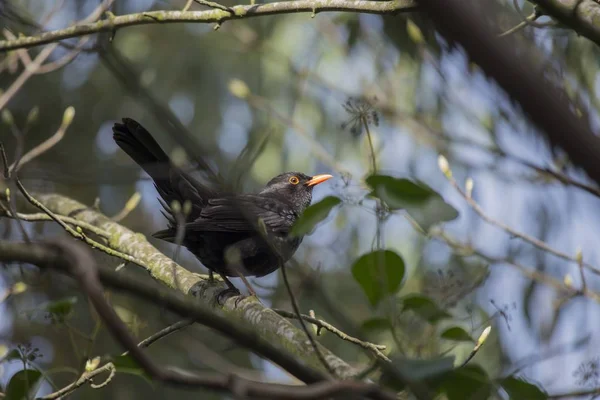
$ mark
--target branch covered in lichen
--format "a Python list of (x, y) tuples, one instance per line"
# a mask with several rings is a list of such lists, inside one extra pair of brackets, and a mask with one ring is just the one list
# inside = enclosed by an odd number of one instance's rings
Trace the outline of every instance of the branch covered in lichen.
[(13, 40), (0, 41), (0, 51), (4, 51), (22, 48), (28, 48), (58, 41), (69, 38), (109, 31), (113, 32), (121, 28), (130, 26), (163, 23), (221, 23), (229, 20), (280, 14), (299, 13), (310, 13), (314, 15), (320, 12), (342, 11), (391, 15), (416, 10), (417, 4), (415, 0), (369, 1), (361, 0), (297, 0), (251, 5), (238, 5), (231, 8), (233, 13), (220, 9), (214, 9), (198, 11), (151, 11), (117, 16), (111, 15), (106, 19), (91, 23), (77, 24), (64, 29), (45, 32), (38, 35), (21, 37)]
[(554, 18), (561, 23), (576, 31), (579, 34), (586, 37), (600, 46), (600, 5), (597, 0), (528, 0), (532, 3), (540, 6), (544, 13)]
[[(163, 254), (150, 244), (142, 234), (135, 233), (95, 210), (67, 197), (55, 194), (35, 194), (36, 199), (56, 215), (68, 215), (75, 219), (95, 226), (110, 234), (109, 247), (140, 260), (153, 278), (170, 287), (175, 288), (186, 294), (192, 294), (205, 303), (218, 307), (215, 296), (222, 290), (222, 286), (209, 283), (204, 276), (188, 271)], [(264, 339), (289, 351), (314, 369), (326, 372), (311, 347), (307, 345), (306, 335), (289, 321), (264, 306), (254, 298), (249, 297), (236, 303), (237, 298), (232, 297), (225, 302), (221, 309), (228, 317), (234, 318), (253, 329)], [(319, 345), (320, 350), (338, 378), (347, 379), (357, 375), (358, 371), (324, 347)]]

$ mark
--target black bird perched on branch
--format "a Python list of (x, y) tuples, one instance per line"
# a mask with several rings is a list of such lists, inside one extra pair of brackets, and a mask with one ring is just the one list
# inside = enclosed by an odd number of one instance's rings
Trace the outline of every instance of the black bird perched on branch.
[[(331, 178), (331, 175), (317, 175), (311, 177), (299, 172), (287, 172), (274, 177), (258, 194), (244, 194), (236, 195), (219, 192), (204, 185), (173, 164), (148, 131), (132, 119), (124, 118), (122, 123), (116, 123), (113, 128), (113, 137), (119, 147), (144, 169), (153, 180), (168, 223), (168, 229), (156, 232), (153, 236), (169, 242), (180, 242), (200, 260), (210, 271), (211, 278), (213, 271), (220, 274), (230, 289), (239, 292), (226, 277), (241, 277), (252, 295), (254, 292), (244, 276), (264, 276), (274, 271), (294, 254), (303, 238), (289, 236), (290, 229), (296, 220), (311, 203), (313, 187)], [(182, 240), (177, 238), (178, 232), (184, 233)], [(187, 210), (185, 216), (178, 208)], [(180, 207), (173, 207), (177, 202)]]

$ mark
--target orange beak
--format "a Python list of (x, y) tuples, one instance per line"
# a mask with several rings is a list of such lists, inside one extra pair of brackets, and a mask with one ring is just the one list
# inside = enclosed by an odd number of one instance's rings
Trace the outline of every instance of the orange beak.
[(319, 184), (328, 180), (334, 176), (327, 174), (320, 174), (322, 175), (317, 175), (313, 176), (310, 180), (306, 182), (306, 185), (310, 187)]

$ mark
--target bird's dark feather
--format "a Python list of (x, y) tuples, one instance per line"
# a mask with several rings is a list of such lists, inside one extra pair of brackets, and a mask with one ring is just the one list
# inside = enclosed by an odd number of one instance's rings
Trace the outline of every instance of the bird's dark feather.
[[(150, 175), (154, 182), (168, 227), (152, 236), (174, 243), (180, 216), (173, 213), (173, 202), (177, 201), (183, 206), (186, 201), (190, 202), (190, 211), (185, 217), (183, 246), (187, 248), (209, 269), (226, 276), (237, 276), (241, 274), (248, 276), (262, 276), (272, 272), (279, 267), (281, 259), (286, 260), (292, 256), (303, 238), (289, 237), (288, 233), (294, 222), (312, 200), (312, 187), (304, 184), (311, 177), (298, 172), (283, 173), (273, 178), (259, 194), (226, 195), (217, 192), (202, 184), (173, 164), (147, 130), (134, 120), (125, 118), (122, 123), (116, 123), (113, 128), (114, 139), (121, 148)], [(241, 265), (231, 265), (226, 259), (226, 252), (235, 248), (241, 257)], [(265, 229), (270, 242), (268, 244), (261, 229)], [(295, 185), (289, 182), (292, 177), (298, 178)], [(276, 255), (273, 251), (273, 246), (278, 249)]]

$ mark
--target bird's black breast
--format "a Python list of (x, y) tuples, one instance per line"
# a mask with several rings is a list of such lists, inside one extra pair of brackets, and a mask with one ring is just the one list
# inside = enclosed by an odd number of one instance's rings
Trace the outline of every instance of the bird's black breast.
[[(250, 195), (242, 195), (235, 198), (223, 198), (211, 199), (196, 220), (186, 224), (186, 233), (183, 244), (209, 269), (227, 276), (238, 276), (237, 270), (246, 276), (263, 276), (277, 270), (281, 261), (289, 260), (301, 243), (302, 238), (291, 237), (287, 234), (298, 216), (288, 204), (281, 200), (270, 196)], [(227, 252), (234, 250), (238, 255), (241, 262), (234, 265), (227, 258)], [(266, 229), (269, 245), (265, 240), (260, 229)], [(273, 246), (279, 254), (279, 258), (273, 251)]]

